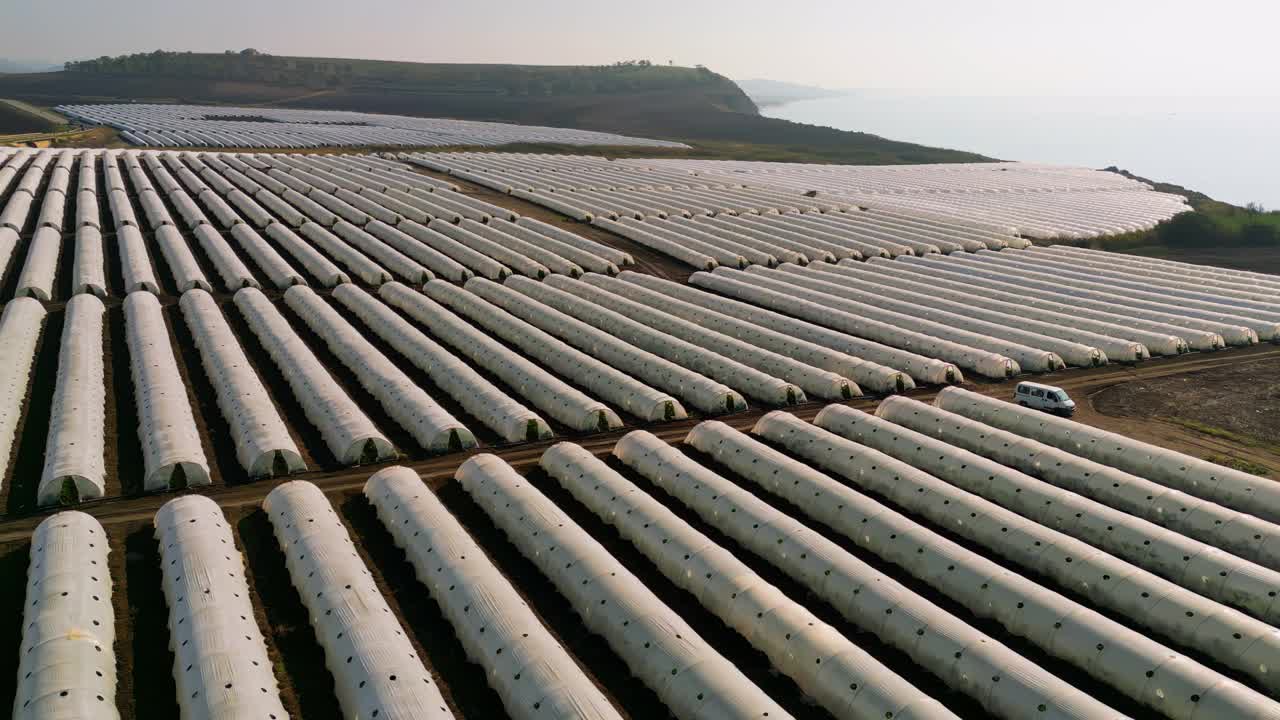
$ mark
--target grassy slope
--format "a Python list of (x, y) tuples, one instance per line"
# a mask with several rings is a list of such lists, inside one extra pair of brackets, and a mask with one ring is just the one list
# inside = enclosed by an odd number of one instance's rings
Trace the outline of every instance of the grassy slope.
[(1254, 207), (1242, 207), (1215, 200), (1202, 193), (1172, 184), (1153, 181), (1114, 167), (1105, 169), (1148, 184), (1156, 190), (1185, 196), (1196, 212), (1181, 214), (1149, 231), (1124, 234), (1086, 241), (1091, 246), (1131, 253), (1266, 272), (1280, 272), (1280, 211), (1267, 211)]
[(179, 54), (156, 57), (148, 55), (103, 63), (89, 71), (0, 76), (0, 97), (16, 97), (46, 106), (72, 102), (104, 102), (126, 100), (337, 109), (575, 127), (683, 141), (698, 146), (701, 156), (806, 162), (879, 163), (965, 162), (987, 160), (979, 155), (897, 142), (872, 135), (799, 124), (760, 116), (751, 100), (730, 80), (704, 69), (657, 66), (598, 67), (430, 64), (314, 58), (285, 58)]

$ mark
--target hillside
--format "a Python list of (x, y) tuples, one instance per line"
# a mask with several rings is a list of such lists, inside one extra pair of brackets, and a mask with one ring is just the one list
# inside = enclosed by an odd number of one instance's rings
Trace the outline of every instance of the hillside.
[(1280, 268), (1280, 211), (1268, 211), (1254, 205), (1242, 207), (1216, 200), (1203, 193), (1170, 183), (1154, 181), (1113, 166), (1103, 169), (1151, 185), (1155, 190), (1184, 196), (1197, 212), (1181, 214), (1149, 231), (1113, 236), (1106, 239), (1105, 248), (1191, 261), (1206, 254), (1218, 264), (1274, 273)]
[(841, 95), (843, 92), (819, 87), (787, 82), (756, 78), (737, 81), (738, 86), (760, 107), (783, 104), (791, 102), (823, 98)]
[(280, 57), (246, 50), (240, 53), (212, 54), (158, 52), (69, 63), (62, 72), (0, 76), (0, 97), (14, 97), (47, 106), (73, 102), (157, 101), (334, 109), (564, 126), (686, 141), (697, 146), (702, 156), (734, 156), (756, 159), (858, 163), (964, 162), (986, 160), (979, 155), (897, 142), (864, 133), (854, 133), (762, 117), (751, 99), (731, 80), (707, 69), (654, 65), (640, 60), (605, 66), (548, 66), (433, 64), (327, 58)]

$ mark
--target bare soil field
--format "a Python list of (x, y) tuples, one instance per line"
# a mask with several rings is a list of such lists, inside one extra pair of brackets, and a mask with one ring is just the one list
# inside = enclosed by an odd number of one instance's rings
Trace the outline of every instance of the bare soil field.
[(1088, 399), (1092, 410), (1102, 415), (1179, 428), (1199, 449), (1198, 456), (1217, 455), (1235, 458), (1270, 468), (1273, 477), (1280, 477), (1280, 359), (1266, 359), (1214, 369), (1116, 384), (1091, 394)]

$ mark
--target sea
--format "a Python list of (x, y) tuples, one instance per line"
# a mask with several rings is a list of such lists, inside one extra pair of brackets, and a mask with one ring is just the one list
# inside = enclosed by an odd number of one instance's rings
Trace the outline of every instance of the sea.
[(1257, 203), (1270, 210), (1280, 210), (1280, 97), (1008, 97), (937, 95), (918, 92), (876, 90), (762, 107), (765, 116), (879, 135), (890, 139), (968, 151), (1004, 160), (1032, 161), (1097, 168), (1116, 166), (1151, 180), (1174, 183), (1233, 204)]

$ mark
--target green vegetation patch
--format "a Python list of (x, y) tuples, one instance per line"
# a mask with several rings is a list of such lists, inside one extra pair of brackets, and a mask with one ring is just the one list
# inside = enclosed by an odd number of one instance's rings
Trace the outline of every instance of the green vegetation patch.
[(1268, 467), (1241, 458), (1212, 454), (1204, 457), (1206, 461), (1262, 477), (1269, 477), (1271, 472)]

